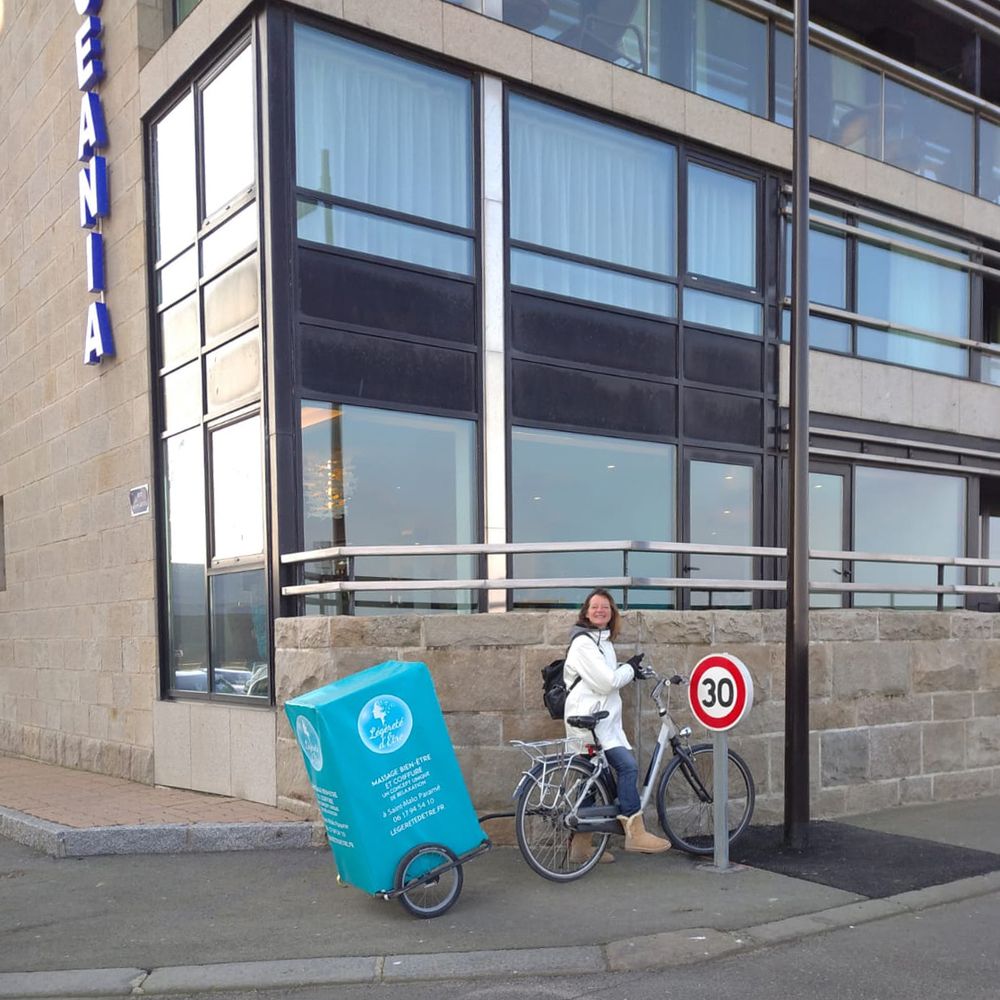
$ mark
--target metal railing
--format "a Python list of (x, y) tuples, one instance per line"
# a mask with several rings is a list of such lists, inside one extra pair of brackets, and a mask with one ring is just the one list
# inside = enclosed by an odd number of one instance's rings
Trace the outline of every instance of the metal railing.
[[(295, 598), (321, 595), (415, 591), (470, 591), (480, 593), (543, 589), (622, 588), (626, 608), (629, 590), (678, 590), (720, 592), (784, 592), (787, 583), (775, 562), (770, 574), (759, 573), (751, 578), (704, 578), (690, 575), (694, 567), (670, 576), (639, 575), (629, 572), (629, 554), (704, 555), (774, 560), (787, 558), (784, 547), (734, 546), (700, 543), (612, 540), (589, 542), (356, 546), (340, 546), (282, 555), (283, 576), (293, 575), (295, 582), (282, 584), (282, 597)], [(809, 560), (840, 563), (840, 581), (810, 580), (811, 594), (887, 594), (895, 600), (896, 595), (934, 595), (936, 607), (943, 610), (947, 596), (965, 599), (979, 594), (1000, 597), (1000, 584), (987, 583), (989, 570), (1000, 570), (1000, 559), (849, 551), (810, 550)], [(506, 557), (559, 553), (621, 553), (622, 574), (610, 576), (523, 578), (510, 575)], [(480, 575), (461, 579), (427, 578), (358, 578), (356, 560), (375, 557), (430, 557), (434, 556), (477, 557)], [(902, 581), (854, 581), (857, 566), (868, 564), (880, 564), (934, 567), (936, 581), (933, 585)], [(305, 566), (311, 563), (335, 563), (329, 572), (317, 572), (317, 580), (306, 580)], [(945, 573), (950, 567), (965, 575), (966, 583), (945, 583)], [(503, 567), (496, 565), (503, 556)]]

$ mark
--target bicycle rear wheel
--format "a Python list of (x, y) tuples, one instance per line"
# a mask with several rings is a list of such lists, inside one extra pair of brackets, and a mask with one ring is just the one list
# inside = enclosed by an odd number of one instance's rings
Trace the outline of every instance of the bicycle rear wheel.
[[(583, 876), (598, 863), (610, 837), (607, 833), (577, 834), (576, 850), (571, 853), (572, 830), (565, 824), (565, 818), (579, 799), (585, 783), (594, 769), (582, 760), (574, 760), (564, 765), (539, 765), (532, 770), (517, 801), (515, 816), (515, 827), (519, 848), (530, 867), (542, 877), (559, 882), (571, 881)], [(612, 798), (599, 779), (592, 787), (592, 805), (609, 806)]]
[[(714, 800), (713, 791), (714, 748), (710, 743), (691, 747), (686, 755), (676, 755), (666, 769), (660, 781), (657, 792), (657, 807), (660, 824), (674, 846), (695, 855), (710, 855), (714, 850), (713, 827)], [(748, 765), (737, 753), (728, 750), (727, 824), (730, 845), (744, 832), (751, 820), (755, 802), (754, 781)]]

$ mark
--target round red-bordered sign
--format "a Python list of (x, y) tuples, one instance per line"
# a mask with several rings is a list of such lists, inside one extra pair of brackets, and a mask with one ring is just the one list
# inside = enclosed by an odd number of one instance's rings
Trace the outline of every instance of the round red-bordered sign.
[(688, 685), (688, 700), (693, 715), (703, 726), (714, 731), (723, 731), (732, 728), (746, 715), (753, 703), (753, 681), (748, 669), (738, 658), (726, 653), (705, 655), (694, 667)]

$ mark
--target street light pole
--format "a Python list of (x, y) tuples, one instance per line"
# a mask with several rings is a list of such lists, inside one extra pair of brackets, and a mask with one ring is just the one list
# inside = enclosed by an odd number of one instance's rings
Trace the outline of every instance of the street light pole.
[(792, 312), (790, 358), (789, 517), (785, 686), (785, 742), (784, 779), (785, 797), (784, 840), (787, 847), (802, 848), (808, 843), (809, 803), (809, 642), (808, 529), (809, 397), (808, 374), (809, 346), (808, 326), (809, 146), (807, 84), (808, 70), (809, 0), (795, 0), (793, 102), (793, 220), (792, 243)]

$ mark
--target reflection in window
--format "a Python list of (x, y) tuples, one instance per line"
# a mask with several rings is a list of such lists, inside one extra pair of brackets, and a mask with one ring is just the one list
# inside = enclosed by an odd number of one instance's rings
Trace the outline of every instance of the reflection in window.
[(254, 185), (254, 90), (252, 52), (248, 46), (203, 91), (204, 190), (205, 216), (209, 217), (233, 198)]
[(473, 270), (473, 241), (467, 237), (357, 211), (323, 205), (299, 198), (297, 236), (301, 239), (363, 253), (412, 263), (432, 268), (470, 275)]
[(193, 241), (197, 225), (194, 130), (194, 102), (190, 94), (153, 127), (157, 244), (157, 260), (167, 260)]
[(971, 114), (887, 78), (885, 82), (885, 102), (886, 126), (884, 160), (917, 174), (966, 191), (972, 191), (973, 169), (972, 151), (974, 122)]
[(651, 51), (650, 63), (659, 77), (672, 84), (759, 116), (767, 115), (767, 24), (713, 0), (662, 0), (652, 8), (659, 16), (654, 22), (659, 51)]
[(979, 162), (979, 193), (980, 197), (1000, 205), (1000, 125), (982, 119), (980, 123)]
[[(860, 552), (937, 556), (963, 556), (965, 551), (966, 483), (963, 478), (888, 469), (858, 467), (855, 472), (854, 549)], [(938, 582), (936, 566), (856, 562), (854, 580), (859, 583), (895, 585), (932, 586)], [(934, 607), (937, 601), (935, 594), (859, 594), (855, 595), (855, 606)], [(961, 583), (958, 567), (945, 567), (944, 583), (951, 584)], [(945, 606), (956, 606), (960, 601), (957, 597), (945, 596)]]
[(264, 570), (259, 569), (214, 575), (211, 579), (212, 634), (211, 649), (213, 689), (216, 693), (260, 697), (269, 697), (268, 644), (268, 608)]
[[(850, 324), (811, 314), (808, 319), (810, 348), (846, 353), (851, 352), (852, 328)], [(791, 341), (791, 311), (782, 310), (782, 338), (786, 343)]]
[(471, 136), (472, 132), (472, 89), (468, 79), (370, 48), (303, 25), (295, 25), (295, 89), (296, 175), (299, 186), (334, 196), (464, 228), (472, 226)]
[(160, 362), (165, 367), (194, 355), (200, 348), (200, 332), (197, 295), (192, 295), (161, 313), (160, 319)]
[(969, 371), (969, 358), (967, 348), (949, 345), (907, 332), (872, 328), (860, 325), (857, 328), (857, 352), (859, 356), (955, 376), (967, 376)]
[(205, 534), (203, 460), (200, 428), (170, 438), (166, 444), (165, 486), (167, 534), (167, 613), (170, 657), (169, 680), (171, 689), (193, 691), (208, 691), (208, 633), (205, 570), (206, 543)]
[[(509, 100), (510, 160), (510, 238), (520, 243), (586, 258), (593, 262), (639, 271), (645, 279), (676, 274), (676, 151), (672, 146), (514, 95)], [(617, 279), (614, 270), (591, 269), (591, 273), (577, 269), (571, 278), (576, 296), (608, 302), (607, 284)], [(523, 257), (518, 264), (519, 284), (544, 288), (554, 277), (542, 268), (542, 257)], [(619, 279), (627, 285), (628, 275)]]
[[(675, 482), (676, 448), (670, 445), (556, 431), (513, 428), (511, 434), (512, 540), (517, 542), (617, 540), (672, 541), (675, 536)], [(622, 554), (618, 553), (555, 553), (516, 555), (513, 560), (514, 576), (526, 579), (565, 577), (587, 578), (622, 575)], [(513, 592), (514, 607), (577, 607), (591, 587), (584, 589), (533, 589)], [(632, 553), (629, 558), (630, 575), (675, 577), (672, 554)], [(673, 591), (629, 591), (629, 607), (673, 607)]]
[(261, 419), (259, 415), (216, 429), (212, 435), (212, 485), (214, 540), (214, 559), (222, 559), (263, 553), (263, 484), (261, 430)]
[[(749, 466), (708, 461), (691, 461), (689, 475), (690, 541), (715, 545), (752, 546), (754, 537), (754, 469)], [(691, 579), (727, 579), (740, 580), (753, 578), (753, 559), (749, 556), (733, 556), (693, 553), (688, 556)], [(752, 602), (752, 594), (748, 592), (702, 591), (691, 589), (691, 607), (749, 607)]]
[(688, 170), (688, 272), (750, 287), (757, 286), (757, 188), (754, 181), (692, 163)]
[[(825, 231), (815, 226), (810, 226), (808, 253), (809, 302), (847, 309), (847, 239), (844, 235)], [(790, 296), (792, 289), (792, 228), (790, 224), (785, 225), (785, 294)], [(832, 216), (836, 221), (843, 222), (843, 218)]]
[(969, 328), (969, 272), (908, 254), (899, 249), (859, 242), (857, 258), (858, 313), (885, 320), (891, 324), (910, 327), (947, 337), (967, 338)]
[[(844, 521), (844, 479), (842, 475), (812, 472), (809, 476), (809, 546), (811, 550), (844, 551), (843, 525)], [(844, 583), (843, 564), (840, 560), (809, 559), (809, 572), (810, 583)], [(810, 607), (842, 607), (843, 599), (839, 593), (821, 593), (810, 591)]]
[[(307, 401), (302, 404), (302, 443), (305, 551), (341, 545), (395, 545), (416, 547), (431, 544), (468, 544), (478, 541), (475, 425), (472, 421)], [(356, 614), (416, 610), (420, 612), (470, 610), (473, 598), (469, 591), (407, 591), (402, 582), (411, 579), (466, 579), (476, 575), (475, 557), (412, 555), (358, 558), (354, 569), (357, 579), (401, 580), (399, 591), (357, 593)], [(336, 579), (343, 567), (326, 564), (307, 567), (308, 580)], [(307, 611), (333, 613), (345, 610), (336, 601), (310, 597)]]
[(809, 114), (809, 131), (813, 135), (871, 157), (880, 158), (882, 154), (882, 79), (880, 74), (817, 46), (810, 46), (808, 92)]
[(204, 318), (206, 343), (211, 343), (257, 319), (258, 311), (259, 282), (257, 268), (257, 255), (254, 254), (221, 274), (204, 287)]
[(222, 225), (204, 238), (201, 244), (202, 260), (202, 276), (210, 276), (223, 266), (251, 249), (257, 242), (257, 211), (256, 204), (251, 204), (236, 213)]
[[(987, 558), (993, 561), (1000, 561), (1000, 516), (989, 516), (988, 521), (988, 528), (989, 546)], [(988, 568), (986, 584), (1000, 587), (1000, 566)]]
[(717, 327), (758, 336), (762, 334), (763, 308), (759, 303), (690, 288), (686, 288), (683, 293), (684, 319), (687, 323)]
[(260, 393), (262, 377), (259, 331), (255, 330), (233, 340), (206, 355), (206, 401), (208, 415), (214, 415), (224, 413), (257, 398)]

